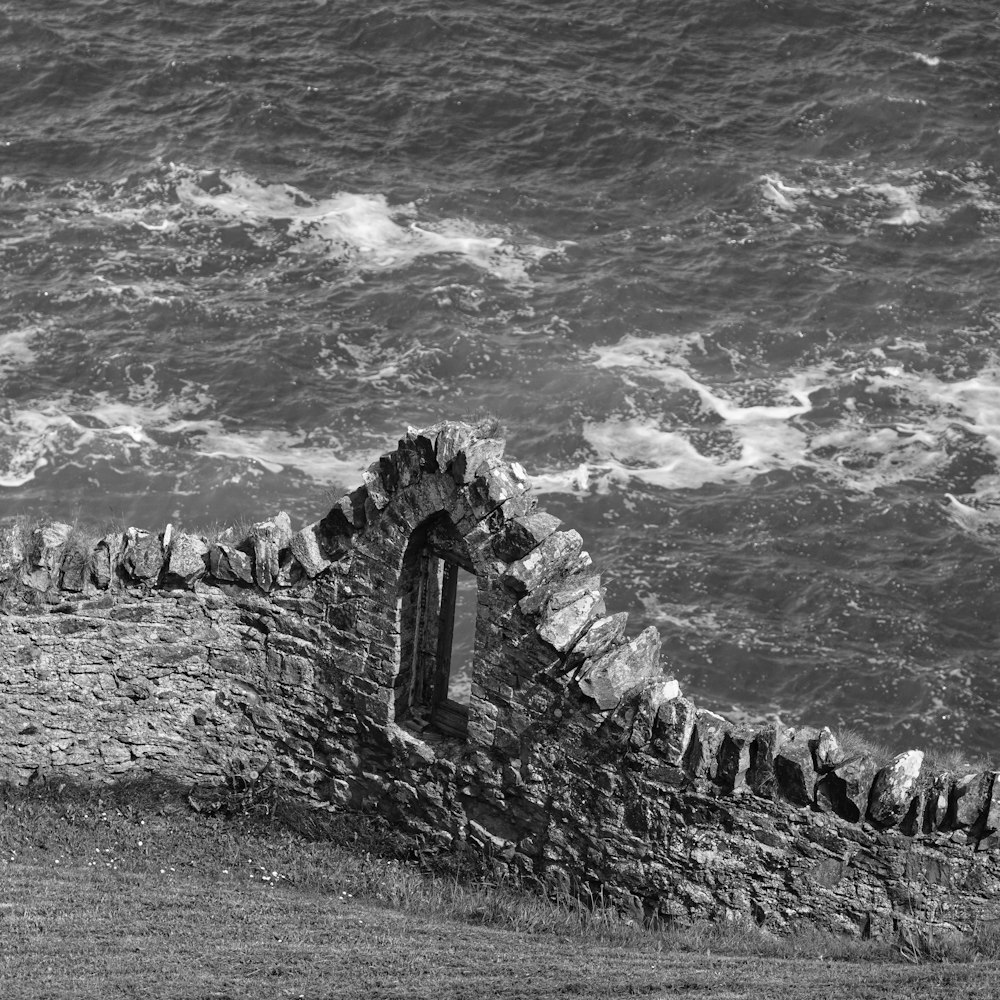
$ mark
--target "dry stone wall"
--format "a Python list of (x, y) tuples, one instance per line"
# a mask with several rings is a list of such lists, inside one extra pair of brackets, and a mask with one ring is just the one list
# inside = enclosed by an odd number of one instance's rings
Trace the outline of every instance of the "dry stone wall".
[[(0, 558), (5, 594), (0, 623), (0, 781), (22, 783), (53, 774), (98, 781), (153, 772), (198, 785), (216, 785), (234, 772), (269, 770), (286, 790), (338, 807), (375, 810), (437, 844), (470, 843), (504, 867), (563, 886), (584, 899), (599, 893), (642, 918), (748, 918), (780, 931), (803, 921), (857, 933), (883, 933), (908, 921), (962, 928), (1000, 919), (1000, 784), (994, 771), (949, 772), (927, 767), (916, 749), (882, 762), (844, 745), (827, 729), (737, 726), (686, 699), (661, 657), (656, 629), (630, 635), (624, 613), (607, 614), (601, 581), (578, 533), (536, 508), (523, 468), (503, 458), (503, 440), (468, 424), (448, 423), (409, 432), (320, 520), (295, 531), (285, 513), (213, 540), (168, 528), (157, 534), (131, 528), (92, 540), (59, 523), (5, 528)], [(470, 695), (464, 706), (445, 698), (431, 648), (450, 632), (441, 564), (476, 573), (477, 609)]]

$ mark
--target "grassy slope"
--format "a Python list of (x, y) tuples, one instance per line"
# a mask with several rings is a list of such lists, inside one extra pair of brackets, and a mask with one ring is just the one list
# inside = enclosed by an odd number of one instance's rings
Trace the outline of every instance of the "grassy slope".
[(228, 803), (230, 816), (198, 814), (166, 798), (15, 794), (0, 805), (0, 998), (70, 997), (257, 998), (391, 997), (424, 998), (691, 996), (723, 998), (859, 997), (993, 997), (1000, 994), (1000, 963), (965, 951), (959, 956), (978, 960), (911, 964), (901, 960), (899, 949), (819, 937), (780, 943), (751, 930), (660, 935), (628, 927), (611, 915), (594, 915), (506, 888), (468, 870), (427, 874), (435, 859), (399, 860), (411, 847), (366, 824), (346, 818), (275, 823), (266, 804)]

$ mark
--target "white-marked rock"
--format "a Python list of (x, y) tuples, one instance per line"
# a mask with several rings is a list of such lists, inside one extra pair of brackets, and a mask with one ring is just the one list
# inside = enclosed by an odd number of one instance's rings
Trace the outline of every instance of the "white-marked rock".
[(122, 565), (127, 574), (137, 581), (154, 582), (158, 579), (163, 568), (164, 560), (163, 546), (160, 537), (138, 529), (131, 527), (126, 531), (126, 542), (122, 560)]
[(320, 524), (319, 522), (308, 525), (292, 536), (290, 544), (292, 553), (298, 561), (309, 578), (314, 577), (332, 564), (324, 555), (323, 548), (320, 542)]
[(892, 762), (878, 771), (871, 786), (867, 812), (867, 817), (873, 825), (883, 828), (897, 824), (902, 818), (910, 803), (911, 793), (919, 777), (924, 757), (923, 751), (910, 750), (895, 757)]
[[(666, 679), (677, 685), (676, 681), (664, 677), (660, 665), (660, 637), (655, 627), (650, 626), (636, 638), (596, 659), (585, 661), (577, 675), (577, 684), (582, 693), (596, 702), (601, 711), (613, 710), (627, 690), (644, 680)], [(678, 685), (673, 697), (677, 697), (680, 693)]]
[(228, 544), (222, 543), (215, 543), (209, 546), (209, 569), (212, 576), (217, 579), (224, 582), (230, 582), (253, 583), (253, 572), (250, 557), (245, 553)]
[(167, 571), (170, 576), (180, 580), (189, 588), (207, 573), (209, 546), (203, 538), (184, 532), (175, 532), (172, 538), (168, 554)]
[(504, 581), (518, 592), (532, 591), (543, 582), (554, 577), (566, 568), (582, 550), (583, 540), (577, 531), (557, 531), (548, 537), (532, 551), (522, 558), (510, 564), (503, 576)]
[(282, 510), (272, 518), (252, 525), (247, 540), (253, 549), (255, 574), (258, 585), (265, 591), (271, 590), (277, 581), (280, 569), (280, 555), (291, 545), (292, 535), (290, 516)]
[(599, 577), (593, 577), (587, 582), (596, 581), (598, 585), (572, 586), (556, 591), (548, 600), (543, 610), (543, 617), (536, 630), (539, 636), (560, 652), (567, 652), (585, 630), (591, 619), (604, 613), (605, 607), (602, 590), (599, 585)]

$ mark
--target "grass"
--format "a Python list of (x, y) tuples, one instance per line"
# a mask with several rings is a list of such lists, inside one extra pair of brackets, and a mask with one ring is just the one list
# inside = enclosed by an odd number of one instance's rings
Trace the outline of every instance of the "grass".
[[(931, 777), (944, 774), (962, 775), (996, 769), (991, 757), (971, 756), (960, 749), (932, 749), (925, 751), (921, 769), (923, 774)], [(841, 758), (845, 760), (855, 757), (871, 758), (879, 767), (889, 764), (900, 752), (891, 748), (886, 744), (871, 740), (851, 728), (840, 728), (833, 733), (841, 749)]]
[(498, 416), (490, 411), (481, 409), (476, 411), (465, 414), (460, 417), (461, 421), (472, 426), (474, 432), (477, 437), (485, 439), (505, 438), (508, 432), (506, 427)]
[(593, 997), (693, 995), (716, 998), (816, 996), (873, 998), (995, 995), (1000, 973), (996, 940), (866, 942), (807, 930), (787, 938), (775, 938), (749, 922), (664, 931), (638, 927), (608, 908), (547, 897), (470, 857), (437, 851), (390, 830), (371, 817), (310, 811), (281, 801), (262, 778), (242, 775), (226, 791), (191, 795), (169, 784), (129, 784), (99, 791), (62, 786), (4, 790), (0, 796), (0, 995), (6, 998), (121, 997), (252, 998), (399, 997)]

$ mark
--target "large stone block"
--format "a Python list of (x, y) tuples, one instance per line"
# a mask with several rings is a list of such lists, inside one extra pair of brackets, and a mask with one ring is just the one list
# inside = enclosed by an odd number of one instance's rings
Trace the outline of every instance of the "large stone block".
[(296, 533), (292, 535), (290, 543), (291, 552), (298, 561), (307, 577), (313, 578), (331, 565), (331, 561), (326, 556), (321, 539), (321, 524), (317, 522), (306, 526)]
[(573, 655), (579, 659), (596, 659), (614, 647), (621, 644), (624, 639), (628, 616), (626, 612), (620, 612), (603, 618), (599, 618), (591, 623), (573, 648)]
[(776, 794), (776, 786), (774, 760), (786, 738), (786, 730), (781, 725), (771, 725), (757, 732), (750, 741), (749, 752), (749, 766), (747, 774), (747, 783), (754, 793), (769, 798)]
[(450, 465), (460, 453), (463, 453), (474, 437), (474, 430), (469, 423), (455, 421), (441, 423), (427, 429), (423, 433), (429, 436), (433, 434), (435, 441), (435, 454), (439, 469), (443, 472), (447, 472)]
[(977, 840), (987, 837), (995, 837), (1000, 830), (1000, 781), (996, 780), (1000, 777), (1000, 772), (994, 771), (990, 773), (992, 778), (990, 795), (983, 813), (980, 818), (979, 826), (973, 831)]
[(673, 679), (661, 678), (644, 680), (625, 691), (613, 710), (601, 725), (600, 732), (615, 743), (633, 750), (643, 750), (649, 745), (659, 707), (677, 696), (677, 683)]
[(164, 555), (162, 541), (159, 536), (130, 527), (126, 533), (126, 542), (122, 560), (122, 568), (132, 579), (142, 582), (155, 583), (160, 577), (164, 564)]
[(827, 726), (819, 731), (814, 750), (815, 765), (818, 773), (822, 774), (827, 772), (844, 759), (844, 753), (837, 738)]
[(481, 519), (489, 514), (505, 503), (525, 493), (529, 486), (527, 477), (522, 467), (517, 463), (510, 464), (496, 459), (490, 459), (480, 465), (469, 488), (470, 502), (477, 519)]
[(21, 568), (27, 556), (28, 538), (21, 524), (15, 523), (14, 525), (0, 528), (0, 580), (9, 579), (15, 572)]
[(363, 481), (367, 491), (368, 498), (378, 510), (382, 510), (388, 505), (391, 493), (390, 488), (384, 483), (380, 461), (375, 461), (363, 474)]
[(209, 569), (212, 576), (216, 579), (223, 582), (235, 582), (253, 584), (253, 570), (250, 557), (245, 553), (228, 544), (222, 543), (214, 543), (209, 546)]
[(320, 522), (323, 533), (329, 537), (348, 537), (364, 528), (366, 521), (366, 503), (368, 499), (368, 492), (366, 486), (361, 486), (338, 500)]
[(652, 742), (654, 728), (656, 724), (661, 706), (668, 703), (673, 703), (680, 695), (678, 682), (672, 678), (646, 680), (641, 686), (639, 699), (629, 739), (632, 748), (636, 750), (646, 750)]
[(725, 732), (716, 756), (716, 765), (710, 777), (725, 794), (738, 791), (746, 786), (750, 762), (750, 746), (754, 735), (745, 727), (735, 727)]
[(692, 777), (715, 779), (718, 767), (718, 755), (725, 738), (733, 729), (733, 724), (718, 714), (705, 710), (697, 710), (694, 728), (683, 765)]
[(33, 589), (43, 591), (58, 585), (59, 572), (65, 546), (72, 532), (72, 526), (61, 522), (48, 522), (33, 529), (28, 540), (26, 556), (21, 568), (21, 582)]
[(470, 441), (462, 450), (457, 453), (451, 462), (451, 473), (456, 482), (460, 484), (472, 483), (476, 479), (479, 469), (486, 463), (499, 462), (504, 454), (505, 442), (503, 438), (477, 438)]
[[(644, 680), (669, 680), (676, 686), (676, 681), (663, 675), (660, 665), (661, 644), (659, 635), (655, 627), (650, 626), (635, 639), (593, 660), (586, 661), (577, 673), (576, 682), (581, 692), (596, 702), (599, 709), (605, 711), (613, 709), (626, 691)], [(681, 692), (678, 687), (672, 697), (677, 697)]]
[(951, 798), (951, 791), (956, 777), (948, 771), (934, 776), (926, 793), (926, 802), (921, 831), (928, 834), (943, 830), (946, 826)]
[(982, 818), (988, 815), (993, 783), (993, 771), (984, 771), (964, 775), (956, 780), (952, 789), (947, 824), (950, 829), (959, 830), (980, 827)]
[(481, 436), (476, 428), (464, 422), (447, 422), (422, 432), (427, 435), (436, 430), (436, 461), (441, 472), (449, 472), (458, 483), (470, 483), (475, 477), (476, 471), (481, 464), (490, 459), (498, 460), (502, 457), (505, 446), (504, 438)]
[(567, 586), (556, 591), (548, 598), (542, 610), (542, 617), (536, 629), (538, 636), (560, 652), (567, 652), (582, 634), (592, 619), (603, 614), (606, 609), (599, 577), (592, 576), (578, 583), (570, 579)]
[(94, 550), (91, 561), (91, 577), (96, 586), (101, 589), (106, 589), (117, 579), (125, 542), (124, 536), (120, 533), (111, 533), (103, 537), (97, 544)]
[[(418, 429), (409, 427), (405, 435), (399, 442), (398, 453), (403, 464), (409, 466), (414, 458), (420, 472), (434, 473), (438, 471), (438, 466), (435, 451), (436, 434), (428, 434)], [(403, 473), (400, 473), (402, 486), (409, 485), (404, 480)], [(418, 476), (414, 476), (408, 481), (412, 482)]]
[(863, 754), (856, 754), (827, 768), (815, 783), (814, 792), (817, 807), (822, 811), (831, 812), (850, 822), (860, 822), (866, 815), (872, 784), (882, 765), (878, 760)]
[(523, 516), (516, 516), (506, 521), (501, 532), (493, 540), (493, 549), (496, 556), (508, 564), (522, 558), (557, 530), (561, 522), (559, 518), (540, 511), (535, 511)]
[(565, 571), (581, 552), (583, 543), (582, 537), (575, 531), (557, 531), (546, 538), (533, 550), (525, 556), (509, 565), (503, 575), (503, 579), (515, 592), (522, 593), (533, 590), (541, 584)]
[(278, 580), (281, 562), (281, 553), (291, 545), (292, 535), (290, 516), (282, 510), (272, 518), (252, 525), (246, 543), (252, 547), (254, 558), (254, 568), (257, 584), (265, 591), (271, 590)]
[(923, 752), (915, 749), (896, 756), (891, 763), (880, 769), (876, 774), (872, 783), (867, 810), (867, 819), (877, 828), (884, 828), (898, 824), (904, 816), (910, 804), (911, 796), (920, 774), (924, 756)]
[(64, 548), (61, 563), (59, 577), (59, 587), (63, 590), (79, 593), (84, 591), (89, 584), (91, 551), (80, 538), (70, 538)]
[(184, 583), (186, 587), (191, 587), (205, 576), (208, 570), (208, 558), (209, 546), (204, 538), (189, 533), (177, 532), (172, 536), (167, 561), (167, 575)]
[(671, 766), (680, 767), (685, 759), (695, 726), (696, 710), (692, 701), (679, 695), (665, 701), (658, 707), (653, 726), (650, 751)]
[(394, 492), (409, 486), (420, 478), (423, 470), (420, 455), (410, 442), (404, 439), (399, 442), (398, 450), (383, 458), (391, 464), (391, 475), (384, 475), (383, 479), (392, 483)]
[(909, 793), (897, 826), (904, 835), (913, 837), (925, 832), (924, 826), (929, 800), (936, 776), (930, 775), (926, 766), (924, 766)]
[(787, 740), (776, 753), (774, 759), (774, 770), (777, 790), (782, 797), (797, 805), (806, 806), (813, 803), (816, 778), (814, 758), (814, 746), (818, 741), (819, 735), (817, 731), (804, 727), (792, 732)]

